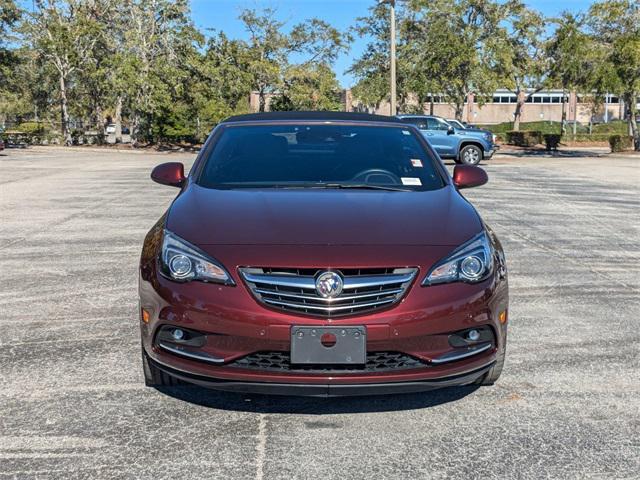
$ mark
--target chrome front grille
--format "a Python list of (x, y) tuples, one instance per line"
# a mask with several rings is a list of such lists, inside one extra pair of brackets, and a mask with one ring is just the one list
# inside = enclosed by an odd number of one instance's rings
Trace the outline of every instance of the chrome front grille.
[[(401, 300), (417, 274), (417, 268), (342, 269), (333, 269), (329, 270), (313, 269), (241, 268), (240, 273), (255, 297), (261, 303), (275, 309), (327, 318), (332, 318), (365, 313), (392, 306)], [(327, 270), (337, 273), (342, 280), (342, 293), (332, 298), (323, 298), (316, 289), (316, 278)]]

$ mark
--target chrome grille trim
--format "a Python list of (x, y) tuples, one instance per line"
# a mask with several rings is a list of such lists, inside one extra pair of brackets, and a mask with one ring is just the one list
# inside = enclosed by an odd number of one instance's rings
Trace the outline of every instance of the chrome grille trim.
[(329, 269), (295, 269), (253, 268), (239, 268), (241, 275), (256, 300), (266, 306), (284, 311), (328, 318), (368, 313), (377, 309), (390, 307), (400, 301), (417, 275), (417, 268), (344, 269), (330, 269), (340, 275), (344, 283), (342, 293), (334, 298), (324, 298), (316, 292), (316, 277)]
[[(336, 311), (342, 311), (348, 309), (377, 306), (386, 303), (395, 301), (395, 297), (387, 300), (382, 300), (374, 302), (352, 304), (350, 305), (337, 306), (325, 307), (307, 304), (303, 305), (307, 309), (316, 310), (330, 313)], [(301, 305), (296, 303), (277, 301), (278, 300), (263, 299), (263, 301), (269, 304), (287, 307), (296, 308), (301, 307)]]
[(394, 295), (404, 292), (400, 289), (384, 290), (377, 292), (358, 295), (342, 295), (336, 298), (331, 298), (323, 299), (317, 296), (312, 295), (296, 294), (283, 292), (281, 291), (256, 288), (254, 291), (261, 294), (272, 294), (287, 297), (309, 300), (322, 300), (332, 304), (336, 302), (352, 300), (385, 295)]
[(298, 288), (309, 289), (315, 290), (315, 277), (299, 276), (294, 276), (290, 274), (272, 275), (265, 275), (248, 273), (243, 270), (241, 270), (243, 277), (247, 282), (268, 284), (278, 286)]

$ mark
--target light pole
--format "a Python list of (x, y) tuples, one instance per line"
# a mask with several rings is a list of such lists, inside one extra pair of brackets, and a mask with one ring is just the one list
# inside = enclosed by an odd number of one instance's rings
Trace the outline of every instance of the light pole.
[(395, 0), (389, 0), (390, 8), (390, 115), (393, 116), (397, 114), (396, 101), (396, 31), (395, 8)]

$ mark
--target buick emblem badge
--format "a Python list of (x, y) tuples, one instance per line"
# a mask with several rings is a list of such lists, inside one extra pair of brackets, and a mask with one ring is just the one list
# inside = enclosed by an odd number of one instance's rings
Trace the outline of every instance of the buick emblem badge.
[(317, 278), (315, 284), (317, 293), (323, 298), (334, 298), (340, 295), (343, 289), (343, 281), (340, 275), (334, 272), (327, 271), (320, 274)]

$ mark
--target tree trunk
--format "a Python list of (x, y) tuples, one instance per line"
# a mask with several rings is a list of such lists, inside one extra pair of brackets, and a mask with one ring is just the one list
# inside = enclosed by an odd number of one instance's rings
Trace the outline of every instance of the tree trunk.
[(265, 112), (266, 110), (266, 95), (263, 89), (259, 89), (259, 112)]
[(139, 140), (140, 118), (139, 113), (136, 112), (133, 116), (132, 118), (131, 129), (132, 140), (134, 144), (137, 144)]
[(625, 103), (627, 104), (628, 114), (629, 114), (628, 123), (631, 135), (633, 138), (635, 151), (640, 151), (640, 132), (638, 131), (638, 127), (636, 119), (637, 112), (636, 99), (637, 95), (636, 92), (630, 92), (624, 95)]
[(433, 96), (431, 97), (429, 113), (430, 115), (434, 115), (434, 105)]
[(524, 105), (525, 101), (525, 97), (519, 89), (515, 92), (517, 100), (514, 114), (513, 131), (519, 131), (522, 112)]
[(63, 137), (64, 145), (68, 146), (72, 145), (72, 139), (71, 134), (69, 130), (69, 124), (68, 103), (66, 87), (66, 81), (65, 76), (61, 74), (59, 78), (60, 90), (61, 121), (61, 128)]
[(462, 101), (456, 101), (455, 106), (455, 119), (461, 122), (462, 122), (463, 118), (464, 108), (464, 102)]
[(562, 96), (561, 101), (562, 99), (561, 116), (561, 124), (560, 135), (562, 136), (565, 132), (566, 110), (565, 94), (565, 90), (563, 86), (562, 92)]
[(115, 127), (115, 143), (122, 143), (122, 102), (123, 104), (122, 96), (118, 96), (116, 103), (114, 119)]

